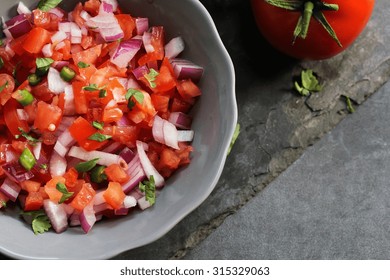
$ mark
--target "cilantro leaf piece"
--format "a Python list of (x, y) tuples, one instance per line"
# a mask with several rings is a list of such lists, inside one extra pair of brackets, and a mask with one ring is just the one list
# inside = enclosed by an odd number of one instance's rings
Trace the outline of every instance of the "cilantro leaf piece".
[(8, 204), (4, 201), (1, 201), (1, 203), (2, 207), (6, 207), (7, 205)]
[(144, 100), (144, 96), (142, 92), (136, 89), (128, 89), (128, 90), (125, 96), (126, 100), (128, 100), (128, 106), (127, 106), (130, 110), (135, 106), (135, 102), (132, 97), (140, 104), (142, 104)]
[(141, 192), (145, 193), (146, 202), (147, 200), (151, 205), (155, 204), (156, 196), (156, 192), (155, 194), (156, 188), (155, 183), (153, 175), (151, 175), (149, 179), (149, 181), (144, 181), (139, 183), (139, 188)]
[(107, 91), (104, 89), (100, 89), (99, 94), (99, 98), (103, 98), (107, 96)]
[(19, 130), (21, 134), (20, 135), (26, 139), (31, 144), (35, 144), (39, 142), (40, 142), (42, 141), (31, 136), (21, 128), (19, 126), (18, 129)]
[[(0, 69), (3, 68), (4, 64), (4, 60), (0, 57)], [(2, 46), (0, 43), (0, 48)]]
[(355, 112), (355, 108), (354, 108), (351, 100), (348, 96), (342, 95), (345, 99), (347, 105), (347, 109), (349, 113), (353, 113)]
[(91, 160), (90, 161), (78, 163), (75, 167), (75, 168), (79, 173), (83, 172), (87, 172), (93, 169), (96, 165), (99, 159), (100, 158), (96, 158)]
[(94, 134), (87, 138), (90, 140), (98, 141), (99, 142), (103, 142), (113, 137), (110, 135), (108, 135), (102, 134), (98, 132)]
[(316, 76), (313, 71), (314, 70), (308, 69), (306, 70), (302, 70), (301, 75), (301, 84), (298, 83), (298, 81), (295, 81), (294, 86), (298, 93), (302, 95), (303, 96), (307, 96), (311, 93), (314, 92), (318, 92), (322, 90), (322, 86), (319, 82)]
[(71, 197), (75, 193), (73, 192), (69, 192), (66, 187), (63, 183), (57, 183), (56, 185), (56, 189), (63, 194), (60, 200), (59, 199), (59, 204), (63, 203), (64, 202)]
[(54, 60), (50, 58), (36, 58), (36, 67), (38, 71), (38, 75), (39, 74), (43, 75), (47, 73), (50, 67), (54, 62)]
[(90, 65), (84, 62), (80, 61), (81, 62), (78, 62), (77, 66), (80, 68), (88, 68)]
[(99, 87), (95, 84), (90, 84), (90, 85), (82, 87), (83, 90), (90, 91), (95, 91), (99, 90)]
[(38, 9), (39, 9), (46, 12), (59, 5), (62, 1), (63, 0), (41, 0), (38, 4)]
[(234, 144), (238, 137), (240, 133), (240, 125), (238, 122), (235, 128), (235, 130), (233, 134), (231, 142), (229, 147), (228, 152), (227, 154), (229, 155)]
[(158, 72), (152, 68), (151, 68), (148, 74), (145, 74), (144, 76), (149, 83), (150, 87), (152, 88), (156, 88), (156, 84), (155, 82), (156, 78), (159, 74), (159, 72)]
[(43, 215), (35, 217), (32, 222), (32, 227), (34, 234), (41, 234), (49, 230), (52, 226), (49, 219), (47, 215)]
[(99, 130), (102, 130), (104, 126), (104, 122), (93, 121), (92, 124), (93, 127)]

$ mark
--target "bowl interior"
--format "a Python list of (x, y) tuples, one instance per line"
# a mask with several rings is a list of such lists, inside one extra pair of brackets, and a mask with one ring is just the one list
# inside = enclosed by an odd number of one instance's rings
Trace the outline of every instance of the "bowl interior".
[[(117, 219), (98, 222), (88, 234), (84, 234), (80, 228), (71, 228), (61, 234), (50, 232), (35, 236), (29, 226), (21, 220), (16, 207), (10, 207), (4, 211), (0, 211), (0, 223), (4, 225), (0, 234), (0, 251), (14, 258), (27, 259), (105, 259), (126, 251), (149, 243), (161, 237), (206, 199), (217, 183), (224, 165), (228, 149), (237, 119), (237, 110), (235, 98), (235, 81), (233, 65), (220, 39), (211, 17), (198, 0), (134, 0), (130, 1), (118, 0), (122, 10), (136, 17), (149, 17), (151, 25), (161, 25), (165, 27), (167, 39), (182, 35), (187, 47), (180, 57), (186, 58), (204, 67), (205, 71), (200, 84), (203, 94), (191, 113), (194, 118), (193, 127), (195, 131), (194, 148), (191, 165), (180, 170), (168, 180), (167, 184), (158, 197), (155, 205), (145, 211), (139, 211)], [(16, 14), (16, 5), (14, 0), (2, 0), (0, 6), (4, 17), (9, 18)], [(78, 1), (67, 0), (60, 6), (70, 11)], [(38, 1), (24, 0), (25, 4), (33, 10)]]

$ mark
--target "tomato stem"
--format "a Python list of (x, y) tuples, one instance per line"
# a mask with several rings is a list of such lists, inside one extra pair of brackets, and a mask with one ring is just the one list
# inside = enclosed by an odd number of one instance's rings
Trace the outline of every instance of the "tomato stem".
[(304, 39), (306, 38), (308, 31), (311, 19), (313, 14), (314, 5), (311, 1), (307, 1), (304, 6), (303, 19), (301, 22), (302, 26), (300, 34), (298, 36)]

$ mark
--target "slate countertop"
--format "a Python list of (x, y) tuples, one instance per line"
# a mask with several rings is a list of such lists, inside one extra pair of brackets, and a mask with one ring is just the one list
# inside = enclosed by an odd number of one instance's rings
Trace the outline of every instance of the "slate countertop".
[[(281, 54), (267, 44), (258, 32), (251, 11), (249, 1), (237, 0), (201, 0), (213, 18), (223, 41), (234, 63), (236, 75), (236, 89), (241, 133), (227, 160), (224, 171), (215, 189), (206, 201), (162, 238), (148, 245), (118, 255), (115, 259), (152, 259), (263, 258), (363, 258), (390, 257), (383, 248), (390, 247), (386, 233), (389, 214), (386, 185), (388, 161), (386, 147), (388, 131), (384, 130), (389, 114), (375, 115), (379, 111), (389, 111), (390, 101), (386, 94), (390, 89), (386, 83), (390, 77), (390, 11), (387, 0), (377, 0), (373, 17), (360, 37), (348, 50), (331, 59), (322, 61), (297, 61)], [(304, 68), (314, 69), (326, 86), (322, 91), (307, 98), (296, 95), (292, 89), (294, 77)], [(343, 94), (349, 96), (358, 110), (357, 114), (348, 114)], [(336, 241), (340, 235), (347, 239), (355, 232), (356, 242), (346, 242), (344, 248)], [(337, 150), (344, 143), (349, 149)], [(360, 141), (353, 141), (363, 135), (368, 136)], [(366, 220), (377, 216), (371, 223)], [(343, 130), (351, 130), (344, 135)], [(370, 102), (364, 102), (370, 97)]]

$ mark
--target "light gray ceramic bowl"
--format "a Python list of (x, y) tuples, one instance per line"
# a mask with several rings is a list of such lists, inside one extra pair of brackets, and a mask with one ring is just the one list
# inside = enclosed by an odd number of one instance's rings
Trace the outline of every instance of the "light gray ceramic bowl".
[[(203, 94), (193, 110), (195, 137), (193, 144), (195, 150), (192, 156), (192, 161), (189, 166), (179, 171), (171, 178), (157, 199), (157, 203), (151, 208), (142, 212), (137, 212), (123, 218), (98, 222), (88, 234), (84, 234), (79, 228), (71, 228), (61, 234), (50, 232), (39, 235), (34, 235), (29, 225), (23, 222), (18, 215), (18, 209), (9, 209), (0, 212), (0, 252), (16, 259), (107, 259), (120, 253), (152, 242), (163, 236), (187, 215), (201, 204), (211, 193), (218, 181), (224, 166), (229, 146), (237, 120), (237, 109), (235, 97), (235, 77), (232, 62), (220, 38), (210, 15), (198, 0), (118, 0), (124, 11), (136, 16), (148, 16), (152, 25), (163, 25), (167, 31), (167, 39), (181, 35), (186, 43), (186, 48), (181, 57), (189, 59), (205, 68), (204, 76), (200, 84)], [(4, 17), (9, 18), (15, 15), (17, 0), (1, 0), (0, 7)], [(66, 0), (61, 7), (71, 9), (78, 1)], [(23, 0), (25, 4), (31, 8), (35, 8), (37, 1)]]

